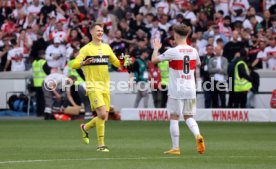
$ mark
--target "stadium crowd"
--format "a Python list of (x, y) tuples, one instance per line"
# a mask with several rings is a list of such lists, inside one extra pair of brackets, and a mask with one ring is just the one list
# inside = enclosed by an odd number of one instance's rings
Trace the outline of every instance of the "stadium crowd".
[[(123, 61), (122, 53), (127, 54), (136, 59), (135, 63), (137, 68), (135, 76), (137, 81), (148, 81), (146, 77), (139, 78), (139, 74), (148, 71), (151, 78), (159, 79), (163, 87), (167, 85), (167, 80), (161, 78), (167, 76), (164, 68), (168, 64), (156, 66), (149, 63), (154, 39), (160, 39), (163, 45), (161, 51), (162, 52), (174, 45), (172, 26), (183, 23), (193, 28), (188, 40), (191, 45), (197, 49), (202, 61), (200, 73), (203, 82), (209, 81), (212, 77), (216, 83), (226, 84), (228, 77), (234, 77), (234, 65), (242, 58), (248, 65), (253, 75), (247, 75), (245, 66), (239, 66), (239, 75), (253, 83), (252, 93), (256, 93), (258, 89), (258, 77), (253, 69), (267, 69), (276, 70), (276, 0), (270, 0), (151, 0), (0, 0), (0, 71), (21, 71), (30, 70), (34, 61), (44, 58), (47, 64), (43, 66), (48, 73), (55, 72), (55, 68), (61, 69), (68, 73), (69, 62), (77, 56), (80, 48), (91, 41), (91, 36), (88, 29), (92, 23), (98, 21), (104, 23), (104, 42), (109, 44), (118, 58)], [(205, 108), (216, 107), (227, 107), (225, 100), (225, 91), (205, 91)], [(164, 107), (166, 100), (159, 101), (167, 95), (163, 93), (159, 95), (153, 93), (156, 107)], [(245, 107), (245, 102), (240, 105), (230, 102), (227, 106)], [(147, 65), (145, 70), (138, 69), (141, 64)], [(120, 71), (115, 68), (110, 65), (110, 71)], [(137, 106), (141, 98), (139, 98), (134, 105)]]

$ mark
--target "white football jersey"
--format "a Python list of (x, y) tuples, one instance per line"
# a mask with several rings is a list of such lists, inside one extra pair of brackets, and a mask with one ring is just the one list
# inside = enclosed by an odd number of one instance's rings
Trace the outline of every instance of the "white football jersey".
[(25, 71), (25, 59), (24, 48), (20, 47), (17, 47), (12, 49), (8, 52), (7, 59), (10, 60), (11, 60), (11, 71)]
[(196, 98), (196, 92), (195, 75), (195, 70), (197, 65), (200, 65), (200, 59), (198, 53), (195, 48), (192, 47), (188, 45), (179, 45), (177, 46), (169, 49), (162, 54), (157, 57), (161, 61), (168, 60), (169, 62), (169, 78), (168, 91), (168, 95), (170, 98), (179, 99), (192, 99)]

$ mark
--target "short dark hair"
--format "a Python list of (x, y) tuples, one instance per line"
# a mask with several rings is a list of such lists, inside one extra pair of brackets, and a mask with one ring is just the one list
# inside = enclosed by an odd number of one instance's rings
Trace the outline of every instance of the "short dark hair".
[(190, 27), (183, 24), (178, 24), (180, 25), (175, 25), (173, 28), (174, 32), (181, 36), (186, 37), (188, 36), (191, 30), (191, 28)]
[(103, 23), (98, 22), (94, 22), (94, 24), (93, 22), (90, 28), (90, 30), (96, 27), (97, 26), (99, 26), (103, 28), (104, 27)]
[(75, 81), (76, 79), (77, 81), (77, 77), (73, 75), (71, 75), (67, 77)]
[(17, 39), (16, 38), (12, 38), (10, 41), (12, 45), (17, 45)]

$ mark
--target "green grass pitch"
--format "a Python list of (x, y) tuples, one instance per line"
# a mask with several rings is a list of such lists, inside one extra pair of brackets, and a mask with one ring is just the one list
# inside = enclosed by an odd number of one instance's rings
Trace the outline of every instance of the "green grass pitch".
[(106, 125), (106, 144), (110, 149), (110, 153), (104, 153), (96, 152), (96, 135), (95, 130), (91, 130), (90, 135), (90, 144), (86, 145), (82, 142), (79, 127), (80, 121), (61, 122), (59, 121), (6, 121), (2, 120), (0, 123), (0, 169), (185, 169), (246, 169), (276, 169), (276, 123), (223, 123), (201, 122), (199, 123), (201, 131), (205, 138), (207, 150), (204, 155), (198, 155), (196, 151), (196, 146), (192, 135), (184, 123), (180, 122), (180, 128), (181, 134), (180, 138), (181, 156), (164, 155), (163, 152), (171, 147), (169, 132), (169, 122), (127, 122), (109, 121)]

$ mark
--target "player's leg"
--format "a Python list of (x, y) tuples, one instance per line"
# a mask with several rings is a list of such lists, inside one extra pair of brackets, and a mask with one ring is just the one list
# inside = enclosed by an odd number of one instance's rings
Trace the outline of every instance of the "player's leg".
[(193, 117), (196, 113), (196, 100), (194, 99), (185, 99), (184, 102), (184, 119), (186, 123), (186, 124), (190, 130), (193, 134), (196, 140), (197, 145), (197, 149), (198, 153), (202, 154), (205, 150), (205, 145), (204, 140), (201, 134), (197, 123)]
[(166, 154), (180, 155), (179, 140), (179, 114), (181, 114), (182, 113), (180, 108), (181, 106), (181, 102), (178, 100), (170, 98), (168, 98), (168, 101), (167, 108), (170, 113), (170, 132), (172, 144), (172, 148), (170, 150), (163, 152)]
[(108, 112), (110, 108), (110, 95), (105, 93), (103, 95), (102, 93), (103, 103), (99, 103), (99, 105), (103, 105), (101, 106), (96, 108), (97, 116), (98, 116), (98, 120), (96, 122), (97, 135), (98, 141), (98, 146), (97, 151), (105, 152), (109, 152), (109, 150), (105, 145), (104, 141), (105, 133), (105, 122), (108, 118)]
[[(88, 132), (90, 129), (96, 127), (99, 117), (97, 116), (85, 124), (81, 124), (80, 126), (82, 134), (83, 139), (86, 144), (89, 144), (90, 140), (89, 142)], [(101, 94), (97, 92), (89, 92), (87, 93), (90, 103), (92, 111), (93, 110), (104, 105), (103, 97), (102, 94)]]

